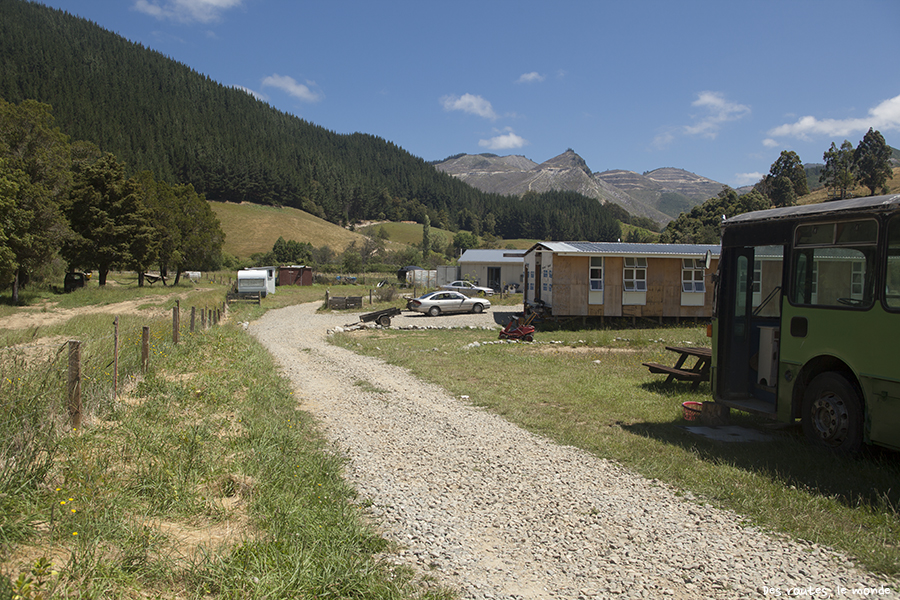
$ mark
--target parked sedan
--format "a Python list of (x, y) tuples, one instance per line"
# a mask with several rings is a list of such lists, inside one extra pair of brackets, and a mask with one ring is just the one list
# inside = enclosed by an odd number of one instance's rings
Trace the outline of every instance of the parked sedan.
[(487, 295), (489, 296), (494, 294), (494, 290), (490, 288), (482, 287), (477, 286), (467, 281), (459, 280), (441, 286), (443, 289), (457, 291), (470, 296), (481, 295)]
[(431, 316), (437, 316), (443, 313), (454, 313), (467, 312), (480, 313), (491, 306), (490, 301), (484, 298), (473, 298), (459, 292), (451, 291), (435, 291), (410, 300), (407, 305), (408, 309), (419, 312), (426, 313)]

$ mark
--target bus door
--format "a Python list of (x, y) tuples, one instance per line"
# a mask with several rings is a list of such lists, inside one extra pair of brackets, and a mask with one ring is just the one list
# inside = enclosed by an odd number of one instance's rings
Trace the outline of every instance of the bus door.
[(719, 303), (719, 318), (721, 322), (718, 342), (720, 346), (720, 391), (722, 399), (744, 405), (745, 409), (766, 413), (775, 413), (778, 350), (780, 338), (781, 295), (783, 272), (783, 246), (748, 246), (728, 248), (721, 284), (722, 297)]

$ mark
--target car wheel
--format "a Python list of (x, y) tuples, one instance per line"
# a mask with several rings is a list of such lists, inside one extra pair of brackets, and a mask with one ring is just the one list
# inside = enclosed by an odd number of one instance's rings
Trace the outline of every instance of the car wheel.
[(850, 453), (858, 451), (862, 444), (863, 411), (860, 396), (856, 389), (845, 377), (833, 372), (826, 372), (815, 377), (805, 392), (802, 407), (801, 421), (805, 436), (814, 444), (836, 450)]
[(472, 312), (476, 314), (479, 314), (483, 312), (484, 308), (482, 304), (478, 303), (477, 303), (473, 305)]
[(433, 317), (440, 315), (441, 311), (437, 306), (436, 306), (429, 308), (428, 314)]

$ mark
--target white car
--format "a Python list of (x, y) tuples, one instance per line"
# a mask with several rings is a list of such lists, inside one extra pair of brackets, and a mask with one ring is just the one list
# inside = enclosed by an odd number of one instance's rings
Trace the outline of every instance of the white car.
[(467, 281), (459, 280), (441, 286), (442, 289), (457, 291), (470, 296), (477, 295), (485, 295), (490, 296), (494, 294), (494, 290), (490, 288), (482, 287), (477, 286)]
[(490, 301), (484, 298), (473, 298), (461, 293), (453, 291), (436, 291), (408, 301), (407, 308), (414, 311), (425, 313), (431, 316), (437, 316), (444, 313), (456, 313), (465, 312), (480, 313), (491, 306)]

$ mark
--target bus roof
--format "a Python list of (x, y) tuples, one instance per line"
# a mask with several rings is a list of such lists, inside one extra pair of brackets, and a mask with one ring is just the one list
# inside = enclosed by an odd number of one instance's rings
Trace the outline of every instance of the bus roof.
[(779, 208), (751, 212), (742, 214), (726, 219), (722, 224), (723, 228), (733, 224), (761, 222), (761, 221), (815, 217), (857, 212), (889, 212), (900, 209), (900, 194), (874, 196)]

